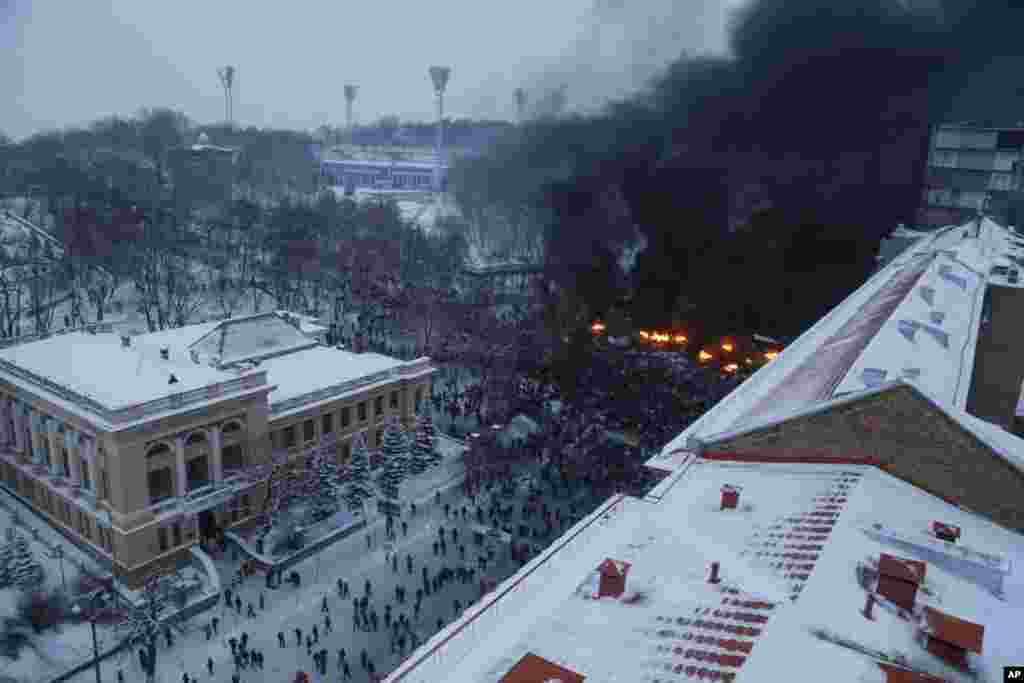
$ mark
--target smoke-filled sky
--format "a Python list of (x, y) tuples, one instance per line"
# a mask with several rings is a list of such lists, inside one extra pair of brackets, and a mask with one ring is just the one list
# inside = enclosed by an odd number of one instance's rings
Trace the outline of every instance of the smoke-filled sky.
[(724, 52), (728, 11), (741, 0), (520, 0), (516, 2), (457, 0), (370, 2), (363, 0), (308, 0), (300, 3), (176, 0), (90, 0), (86, 2), (0, 0), (0, 130), (16, 139), (49, 128), (77, 125), (112, 114), (132, 115), (141, 107), (174, 107), (200, 123), (223, 118), (223, 96), (215, 69), (230, 63), (238, 67), (235, 120), (246, 125), (304, 128), (344, 123), (343, 83), (359, 84), (355, 109), (358, 122), (369, 122), (390, 113), (412, 121), (432, 118), (434, 105), (426, 67), (436, 63), (454, 68), (445, 107), (450, 115), (512, 119), (515, 113), (512, 89), (525, 86), (535, 101), (538, 89), (568, 83), (569, 108), (591, 108), (609, 97), (625, 96), (684, 50), (697, 53)]

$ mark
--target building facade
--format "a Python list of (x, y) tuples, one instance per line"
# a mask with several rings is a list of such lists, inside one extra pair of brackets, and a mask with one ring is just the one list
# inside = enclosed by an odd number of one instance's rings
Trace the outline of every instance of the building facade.
[[(321, 174), (332, 185), (344, 187), (347, 192), (353, 192), (357, 189), (388, 190), (431, 191), (435, 189), (434, 175), (437, 167), (433, 161), (418, 161), (396, 160), (387, 161), (347, 159), (348, 160), (324, 160), (321, 165)], [(440, 183), (442, 192), (447, 188), (448, 165), (445, 163), (440, 166)]]
[(966, 124), (949, 124), (937, 127), (932, 134), (920, 222), (921, 226), (932, 228), (961, 223), (972, 218), (987, 204), (986, 213), (1012, 225), (1020, 225), (1023, 191), (1021, 161), (1024, 157), (1024, 128), (988, 128)]
[[(433, 366), (428, 358), (405, 362), (373, 354), (355, 354), (327, 347), (301, 334), (293, 320), (272, 313), (130, 337), (84, 332), (72, 332), (0, 351), (0, 485), (21, 497), (70, 540), (107, 560), (126, 584), (137, 587), (155, 570), (183, 562), (195, 542), (253, 518), (263, 501), (265, 481), (252, 476), (253, 466), (268, 462), (272, 454), (296, 460), (322, 449), (342, 461), (350, 457), (352, 437), (363, 432), (371, 449), (380, 445), (385, 421), (392, 415), (411, 428), (416, 410), (429, 396)], [(217, 357), (206, 355), (215, 346)]]

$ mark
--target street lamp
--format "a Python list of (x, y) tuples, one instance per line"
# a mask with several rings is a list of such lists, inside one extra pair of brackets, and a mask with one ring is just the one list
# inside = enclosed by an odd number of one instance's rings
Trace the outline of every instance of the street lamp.
[[(94, 616), (92, 612), (93, 603), (99, 598), (102, 593), (97, 591), (90, 597), (85, 599), (89, 605), (91, 610), (85, 615), (90, 624), (92, 637), (96, 683), (101, 683), (100, 664), (96, 629)], [(76, 603), (72, 608), (72, 613), (77, 617), (81, 616), (83, 612), (82, 607)]]

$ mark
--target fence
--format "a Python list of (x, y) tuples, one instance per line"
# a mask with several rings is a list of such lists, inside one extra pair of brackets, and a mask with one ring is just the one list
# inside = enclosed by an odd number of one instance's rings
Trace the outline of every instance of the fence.
[(557, 544), (550, 547), (500, 586), (497, 590), (484, 596), (478, 605), (468, 609), (474, 612), (436, 636), (422, 648), (422, 652), (406, 660), (385, 679), (385, 683), (435, 683), (449, 678), (453, 667), (473, 649), (481, 639), (492, 638), (500, 626), (501, 608), (505, 607), (514, 614), (525, 610), (512, 604), (512, 594), (516, 593), (519, 602), (524, 604), (533, 602), (535, 596), (521, 590), (527, 579), (533, 579), (536, 585), (543, 585), (559, 574), (558, 566), (550, 560), (578, 540), (610, 511), (625, 499), (625, 495), (617, 494), (569, 531)]

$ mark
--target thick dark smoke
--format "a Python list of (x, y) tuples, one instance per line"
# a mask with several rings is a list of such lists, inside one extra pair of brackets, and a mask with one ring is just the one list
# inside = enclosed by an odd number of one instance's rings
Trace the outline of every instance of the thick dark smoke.
[[(609, 283), (616, 283), (612, 253), (639, 228), (648, 242), (632, 274), (635, 317), (658, 324), (676, 313), (711, 328), (758, 329), (783, 335), (798, 333), (870, 274), (880, 238), (900, 222), (913, 224), (920, 200), (930, 127), (956, 112), (987, 119), (1024, 120), (1024, 112), (989, 111), (1008, 101), (998, 93), (984, 93), (966, 106), (957, 96), (998, 57), (1011, 60), (1024, 54), (1024, 43), (1016, 34), (1024, 23), (1024, 8), (1001, 0), (758, 0), (740, 12), (731, 29), (730, 57), (681, 57), (643, 93), (606, 108), (600, 115), (534, 123), (490, 162), (501, 169), (506, 182), (491, 186), (480, 173), (481, 192), (508, 206), (528, 202), (548, 224), (547, 260), (553, 275), (584, 298), (597, 315), (621, 292), (595, 286), (604, 272)], [(628, 218), (603, 219), (608, 202), (625, 206)], [(515, 168), (529, 181), (509, 182)], [(1017, 83), (1004, 83), (1006, 90), (1017, 91)]]

